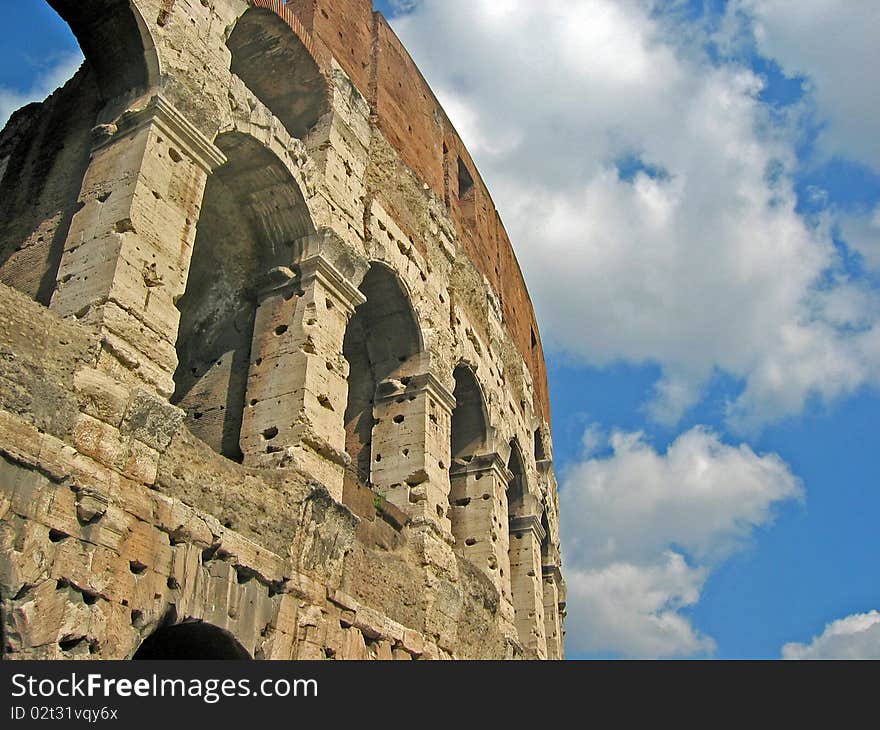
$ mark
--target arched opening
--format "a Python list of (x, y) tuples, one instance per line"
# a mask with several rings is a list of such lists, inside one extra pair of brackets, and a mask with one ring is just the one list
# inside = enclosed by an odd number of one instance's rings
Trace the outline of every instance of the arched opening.
[(523, 516), (525, 488), (525, 467), (521, 449), (517, 440), (515, 438), (510, 444), (510, 453), (507, 466), (511, 476), (507, 489), (508, 517), (513, 518)]
[(542, 565), (551, 565), (554, 561), (551, 551), (551, 536), (546, 505), (542, 512), (541, 519), (541, 526), (543, 531), (543, 535), (541, 543), (541, 551)]
[(108, 101), (121, 96), (134, 98), (158, 86), (159, 78), (159, 67), (158, 58), (147, 27), (138, 11), (129, 0), (93, 0), (86, 2), (79, 0), (48, 0), (49, 4), (70, 26), (79, 43), (88, 64), (94, 71), (103, 101)]
[(294, 241), (314, 231), (304, 198), (291, 174), (271, 152), (253, 138), (235, 132), (219, 136), (215, 143), (229, 160), (208, 178), (185, 292), (177, 304), (181, 314), (177, 344), (178, 366), (174, 376), (175, 390), (171, 401), (185, 410), (188, 428), (217, 452), (239, 462), (243, 457), (239, 443), (259, 290), (271, 268), (292, 265)]
[(209, 623), (195, 621), (160, 627), (143, 642), (133, 656), (133, 660), (248, 660), (252, 659), (249, 653), (235, 638), (231, 633)]
[(455, 383), (454, 394), (456, 404), (452, 413), (451, 428), (451, 458), (453, 463), (470, 460), (473, 456), (484, 451), (487, 439), (487, 418), (483, 396), (473, 370), (460, 364), (453, 373)]
[[(284, 125), (292, 136), (302, 138), (329, 109), (328, 86), (312, 55), (286, 20), (272, 10), (261, 7), (252, 7), (241, 16), (229, 37), (227, 45), (232, 55), (231, 69), (261, 100)], [(276, 68), (278, 73), (267, 72), (267, 68)]]
[(450, 478), (449, 515), (456, 551), (481, 567), (493, 565), (492, 570), (498, 569), (498, 561), (489, 543), (489, 537), (492, 530), (492, 502), (474, 497), (482, 494), (489, 480), (480, 485), (479, 480), (483, 479), (486, 465), (476, 463), (475, 458), (486, 451), (488, 436), (488, 420), (483, 395), (473, 370), (460, 364), (453, 372), (455, 384), (454, 392), (455, 404), (451, 418), (450, 446), (451, 464), (449, 472)]
[(351, 466), (346, 472), (343, 502), (346, 493), (371, 483), (371, 456), (373, 444), (374, 408), (377, 391), (384, 382), (396, 376), (404, 378), (422, 349), (421, 334), (408, 296), (396, 275), (384, 265), (373, 264), (359, 286), (367, 301), (357, 308), (346, 329), (343, 346), (343, 353), (349, 365), (347, 406), (344, 415), (346, 438), (346, 451), (351, 459)]
[(103, 109), (110, 115), (125, 101), (142, 95), (159, 84), (159, 66), (153, 43), (138, 12), (128, 0), (47, 0), (49, 4), (68, 25), (85, 56), (85, 62), (73, 78), (42, 103), (29, 105), (14, 114), (0, 137), (0, 280), (47, 306), (55, 290), (59, 267), (73, 216), (79, 208), (79, 196), (89, 161), (92, 144), (91, 132)]

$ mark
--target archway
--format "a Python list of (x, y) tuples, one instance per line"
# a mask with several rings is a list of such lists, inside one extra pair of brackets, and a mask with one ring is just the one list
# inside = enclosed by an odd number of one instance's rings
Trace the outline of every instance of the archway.
[(493, 505), (487, 500), (473, 498), (473, 492), (481, 492), (479, 485), (474, 483), (484, 477), (485, 465), (473, 465), (475, 457), (486, 452), (488, 437), (488, 421), (485, 403), (482, 392), (473, 370), (460, 364), (453, 372), (455, 384), (454, 392), (455, 406), (452, 412), (450, 439), (450, 508), (449, 515), (457, 552), (483, 566), (494, 565), (493, 570), (499, 569), (497, 558), (491, 550), (486, 550), (493, 527)]
[(231, 633), (212, 624), (199, 621), (193, 621), (161, 627), (145, 639), (133, 656), (132, 660), (252, 660), (251, 655), (235, 638)]
[(523, 515), (524, 503), (524, 496), (526, 492), (525, 475), (525, 466), (522, 451), (517, 440), (515, 439), (510, 442), (510, 453), (507, 466), (511, 476), (507, 489), (508, 517), (515, 518)]
[(487, 438), (487, 423), (486, 408), (480, 387), (472, 369), (460, 364), (453, 373), (455, 383), (454, 394), (456, 405), (452, 413), (451, 444), (451, 458), (454, 465), (458, 461), (466, 461), (485, 449)]
[(125, 101), (142, 95), (159, 85), (159, 64), (155, 49), (142, 18), (129, 0), (51, 0), (47, 2), (68, 25), (86, 58), (83, 65), (70, 81), (39, 105), (33, 105), (12, 116), (0, 147), (0, 256), (0, 280), (46, 306), (51, 301), (66, 240), (74, 214), (81, 207), (79, 197), (93, 142), (91, 132), (101, 114), (121, 110)]
[[(330, 108), (327, 83), (312, 55), (286, 20), (272, 10), (262, 7), (251, 7), (240, 17), (228, 39), (227, 45), (232, 55), (231, 69), (261, 100), (284, 125), (292, 137), (302, 138)], [(267, 64), (277, 69), (278, 73), (267, 73)], [(283, 7), (282, 13), (291, 12)]]
[(314, 231), (309, 212), (296, 181), (273, 153), (253, 138), (236, 132), (219, 136), (215, 143), (229, 160), (214, 172), (207, 182), (185, 293), (177, 304), (181, 314), (177, 344), (178, 366), (174, 376), (175, 390), (171, 400), (186, 411), (186, 422), (191, 431), (219, 453), (238, 462), (243, 458), (239, 443), (259, 290), (272, 267), (292, 265), (294, 241)]
[(79, 0), (48, 0), (49, 5), (69, 24), (80, 45), (87, 62), (94, 71), (103, 101), (108, 101), (120, 96), (135, 97), (159, 86), (159, 63), (152, 39), (140, 13), (130, 0), (93, 0), (86, 2)]
[(349, 365), (347, 405), (344, 416), (346, 435), (346, 451), (351, 458), (351, 467), (347, 470), (345, 482), (348, 491), (370, 484), (371, 454), (373, 450), (374, 407), (377, 390), (383, 382), (397, 375), (404, 377), (422, 349), (421, 334), (408, 295), (396, 275), (383, 264), (373, 264), (362, 281), (360, 288), (367, 301), (357, 308), (346, 329), (343, 346), (343, 353)]

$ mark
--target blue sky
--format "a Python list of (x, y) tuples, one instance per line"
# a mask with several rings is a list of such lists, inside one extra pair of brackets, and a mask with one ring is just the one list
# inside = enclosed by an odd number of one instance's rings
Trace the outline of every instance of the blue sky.
[[(880, 605), (875, 556), (880, 555), (878, 440), (880, 349), (880, 137), (875, 133), (880, 106), (880, 8), (874, 0), (723, 0), (654, 2), (641, 0), (420, 0), (404, 4), (379, 2), (469, 146), (511, 234), (538, 313), (549, 366), (556, 465), (563, 509), (564, 570), (569, 584), (568, 656), (712, 656), (722, 658), (880, 656)], [(4, 42), (0, 48), (0, 118), (28, 99), (42, 97), (75, 68), (79, 52), (72, 36), (44, 3), (1, 3)]]

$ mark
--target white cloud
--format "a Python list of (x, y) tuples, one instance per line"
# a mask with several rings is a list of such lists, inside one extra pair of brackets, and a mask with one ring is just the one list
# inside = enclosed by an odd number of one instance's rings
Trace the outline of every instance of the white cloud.
[(640, 433), (614, 432), (609, 440), (613, 451), (607, 458), (590, 458), (564, 471), (560, 493), (562, 528), (569, 594), (567, 628), (568, 653), (618, 652), (627, 656), (671, 656), (711, 652), (715, 644), (692, 626), (685, 610), (697, 602), (705, 579), (715, 564), (748, 545), (755, 528), (771, 523), (776, 505), (803, 497), (800, 482), (777, 455), (756, 455), (747, 445), (733, 446), (722, 443), (717, 435), (703, 427), (696, 427), (679, 436), (662, 455), (646, 443)]
[(849, 246), (861, 254), (867, 267), (874, 272), (880, 272), (880, 204), (875, 209), (867, 213), (850, 213), (842, 215), (840, 220), (841, 234)]
[(880, 168), (880, 140), (876, 132), (876, 120), (880, 114), (880, 87), (876, 82), (876, 70), (880, 64), (880, 43), (878, 37), (879, 9), (876, 0), (739, 0), (731, 5), (730, 12), (741, 12), (753, 19), (753, 33), (759, 49), (765, 55), (776, 60), (788, 75), (806, 77), (820, 116), (827, 124), (821, 136), (827, 152), (841, 154)]
[(4, 127), (12, 113), (26, 104), (35, 101), (41, 101), (71, 78), (82, 63), (83, 58), (80, 52), (60, 56), (57, 60), (38, 75), (29, 89), (19, 90), (0, 86), (0, 130)]
[[(746, 429), (799, 412), (810, 398), (830, 401), (878, 380), (876, 309), (851, 312), (860, 325), (828, 318), (828, 275), (840, 269), (827, 221), (811, 226), (797, 212), (792, 176), (796, 161), (791, 129), (777, 124), (759, 97), (763, 81), (749, 70), (733, 64), (713, 65), (693, 40), (703, 31), (671, 33), (650, 2), (607, 0), (550, 0), (544, 3), (508, 2), (500, 13), (496, 0), (421, 0), (411, 13), (394, 21), (395, 28), (440, 97), (476, 159), (511, 235), (537, 308), (545, 343), (594, 366), (619, 361), (660, 363), (665, 374), (656, 387), (650, 410), (657, 419), (672, 423), (701, 398), (705, 384), (720, 370), (742, 380), (744, 392), (729, 408), (730, 425)], [(626, 176), (617, 172), (620, 159), (639, 159), (647, 169)]]
[(880, 613), (875, 610), (862, 614), (856, 614), (834, 621), (826, 626), (822, 634), (813, 638), (809, 644), (791, 643), (784, 645), (781, 656), (786, 659), (880, 659)]

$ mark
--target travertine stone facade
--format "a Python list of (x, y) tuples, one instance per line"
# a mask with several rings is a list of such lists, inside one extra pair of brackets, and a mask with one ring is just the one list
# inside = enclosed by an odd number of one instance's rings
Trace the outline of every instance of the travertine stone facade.
[(546, 377), (537, 326), (517, 262), (491, 199), (460, 139), (385, 19), (364, 0), (48, 0), (76, 34), (87, 60), (74, 78), (45, 101), (17, 111), (0, 136), (0, 584), (4, 658), (250, 657), (261, 658), (562, 658), (565, 586), (562, 578)]

